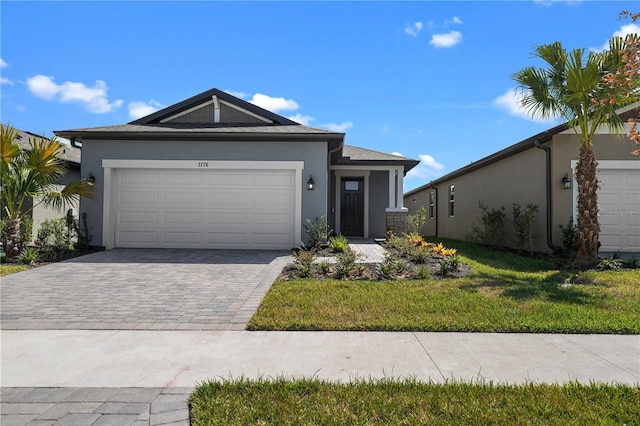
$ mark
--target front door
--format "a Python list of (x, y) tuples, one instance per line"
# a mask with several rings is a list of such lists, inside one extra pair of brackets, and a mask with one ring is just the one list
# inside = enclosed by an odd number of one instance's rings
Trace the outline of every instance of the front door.
[(343, 178), (341, 186), (341, 204), (340, 227), (340, 232), (346, 236), (364, 236), (364, 180), (361, 178)]

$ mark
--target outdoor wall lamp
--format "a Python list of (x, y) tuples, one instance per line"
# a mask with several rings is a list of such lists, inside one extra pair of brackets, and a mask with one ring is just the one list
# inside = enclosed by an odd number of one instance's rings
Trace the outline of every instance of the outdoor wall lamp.
[(566, 189), (571, 189), (572, 182), (568, 175), (568, 173), (565, 173), (562, 179), (563, 188)]
[(311, 174), (307, 182), (307, 189), (310, 190), (314, 190), (315, 188), (315, 182), (312, 177), (312, 175)]
[(93, 172), (89, 172), (89, 175), (87, 181), (93, 184), (94, 184), (96, 179), (95, 180), (95, 176), (91, 173)]

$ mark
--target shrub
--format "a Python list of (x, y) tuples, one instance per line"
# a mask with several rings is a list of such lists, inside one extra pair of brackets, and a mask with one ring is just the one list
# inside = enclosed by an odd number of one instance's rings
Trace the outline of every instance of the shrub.
[(61, 218), (59, 219), (48, 219), (44, 220), (39, 229), (37, 235), (36, 244), (45, 247), (50, 247), (56, 250), (61, 250), (65, 248), (68, 248), (71, 243), (70, 238), (71, 233), (67, 226), (66, 218)]
[(443, 277), (447, 277), (450, 273), (457, 272), (459, 264), (459, 260), (458, 256), (447, 256), (442, 258), (439, 264), (440, 268), (440, 273)]
[(521, 250), (527, 247), (530, 253), (533, 253), (533, 241), (535, 237), (533, 231), (535, 215), (539, 208), (539, 206), (534, 204), (529, 204), (524, 208), (515, 202), (512, 207), (512, 221), (518, 246)]
[(568, 255), (573, 258), (577, 252), (578, 248), (578, 236), (577, 227), (574, 222), (571, 216), (566, 226), (560, 225), (559, 226), (561, 230), (561, 240), (563, 247)]
[(35, 263), (38, 259), (38, 252), (35, 248), (27, 247), (29, 248), (24, 248), (20, 254), (18, 256), (18, 260), (23, 264), (27, 265), (31, 265)]
[(411, 234), (421, 235), (422, 229), (426, 222), (426, 210), (424, 206), (421, 206), (415, 213), (407, 216), (408, 233)]
[(315, 259), (315, 249), (308, 249), (304, 246), (297, 250), (292, 253), (294, 260), (294, 266), (297, 272), (300, 277), (308, 277), (311, 273), (313, 262)]
[(376, 271), (379, 277), (386, 280), (390, 279), (392, 276), (392, 272), (393, 268), (390, 262), (384, 262), (379, 264), (376, 267)]
[(313, 248), (319, 248), (323, 244), (327, 242), (330, 233), (330, 229), (328, 225), (326, 215), (321, 216), (321, 217), (314, 220), (308, 219), (306, 220), (307, 224), (305, 225), (307, 241), (307, 245)]
[(327, 261), (323, 260), (318, 263), (318, 266), (322, 274), (325, 275), (329, 274), (331, 270), (330, 265)]
[(481, 210), (481, 214), (479, 217), (480, 225), (473, 225), (469, 238), (476, 242), (497, 248), (504, 247), (505, 233), (507, 222), (507, 215), (504, 206), (503, 206), (498, 209), (490, 209), (480, 201), (479, 203), (479, 207)]
[(418, 275), (423, 279), (427, 279), (431, 278), (431, 272), (428, 267), (425, 266), (421, 266), (418, 270)]
[(348, 249), (348, 238), (341, 234), (335, 235), (337, 236), (332, 236), (329, 240), (329, 246), (332, 251), (338, 253), (342, 253)]
[(78, 248), (81, 250), (87, 250), (92, 239), (91, 233), (90, 232), (91, 228), (88, 224), (87, 216), (86, 213), (82, 213), (79, 220), (75, 222), (75, 228), (77, 236), (78, 242)]
[(338, 254), (337, 257), (336, 272), (339, 278), (345, 278), (349, 276), (353, 270), (355, 266), (356, 261), (359, 255), (352, 249), (349, 248), (343, 252)]

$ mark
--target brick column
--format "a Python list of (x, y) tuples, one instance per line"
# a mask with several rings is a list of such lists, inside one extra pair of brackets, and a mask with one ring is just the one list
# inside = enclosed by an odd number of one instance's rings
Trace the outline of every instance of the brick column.
[(408, 211), (386, 211), (386, 228), (391, 231), (397, 235), (401, 235), (408, 231)]

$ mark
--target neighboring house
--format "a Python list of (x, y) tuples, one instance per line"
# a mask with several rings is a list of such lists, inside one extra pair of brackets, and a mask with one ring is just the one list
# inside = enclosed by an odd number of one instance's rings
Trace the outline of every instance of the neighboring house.
[[(67, 145), (63, 147), (61, 155), (66, 164), (67, 170), (66, 174), (56, 183), (59, 190), (68, 184), (80, 179), (80, 160), (81, 154), (80, 149)], [(32, 239), (36, 239), (38, 230), (43, 221), (47, 219), (54, 219), (66, 217), (68, 210), (60, 211), (42, 206), (37, 204), (30, 214), (34, 222), (32, 234)], [(42, 138), (43, 136), (15, 128), (17, 135), (17, 142), (25, 151), (30, 149), (29, 139)], [(78, 213), (78, 206), (76, 202), (72, 207), (73, 214), (77, 219)], [(31, 208), (32, 202), (24, 208)], [(1, 216), (5, 216), (4, 209)]]
[[(571, 218), (576, 219), (577, 190), (573, 175), (579, 148), (579, 139), (567, 125), (561, 125), (538, 134), (406, 193), (403, 199), (411, 214), (422, 206), (426, 209), (427, 221), (423, 231), (424, 235), (467, 240), (474, 224), (479, 224), (479, 201), (490, 209), (505, 206), (509, 219), (514, 202), (524, 206), (530, 203), (540, 206), (535, 221), (535, 250), (542, 252), (552, 251), (561, 245), (561, 225), (566, 226)], [(613, 135), (601, 130), (595, 137), (593, 148), (599, 164), (597, 171), (600, 187), (598, 193), (601, 253), (640, 253), (640, 157), (631, 156), (634, 146), (626, 135)], [(638, 103), (618, 112), (624, 120), (638, 116)], [(508, 246), (516, 247), (512, 238)]]
[(130, 123), (121, 125), (59, 131), (54, 133), (82, 146), (82, 176), (95, 175), (97, 199), (81, 201), (81, 212), (86, 212), (93, 234), (92, 243), (110, 249), (116, 247), (284, 249), (296, 247), (304, 240), (306, 223), (325, 216), (333, 230), (350, 236), (383, 237), (388, 227), (406, 226), (407, 209), (403, 207), (403, 175), (418, 163), (414, 160), (344, 145), (344, 134), (304, 126), (219, 90), (212, 89)]

